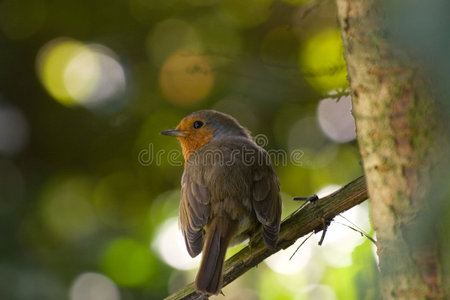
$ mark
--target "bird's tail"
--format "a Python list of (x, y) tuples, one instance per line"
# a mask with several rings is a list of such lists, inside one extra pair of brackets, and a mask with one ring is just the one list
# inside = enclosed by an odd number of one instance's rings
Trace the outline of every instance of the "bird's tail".
[(207, 228), (201, 263), (195, 282), (197, 290), (198, 290), (209, 295), (217, 295), (221, 290), (223, 281), (222, 272), (225, 255), (230, 241), (236, 230), (236, 225), (226, 218), (222, 217), (216, 217), (212, 224)]

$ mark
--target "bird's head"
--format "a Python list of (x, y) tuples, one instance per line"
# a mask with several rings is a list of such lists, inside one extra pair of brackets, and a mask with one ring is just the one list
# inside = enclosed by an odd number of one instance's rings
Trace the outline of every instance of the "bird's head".
[(238, 123), (237, 120), (229, 115), (213, 110), (200, 110), (202, 111), (197, 111), (187, 116), (181, 120), (176, 129), (163, 131), (161, 134), (171, 136), (175, 136), (180, 142), (185, 160), (187, 161), (190, 155), (203, 146), (207, 144), (214, 139), (218, 139), (229, 136), (243, 136), (241, 137), (251, 138), (249, 131)]

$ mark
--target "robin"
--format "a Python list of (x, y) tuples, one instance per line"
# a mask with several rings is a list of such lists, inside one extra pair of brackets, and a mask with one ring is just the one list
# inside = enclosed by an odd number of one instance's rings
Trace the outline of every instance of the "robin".
[(185, 161), (185, 167), (181, 182), (181, 199), (179, 211), (179, 224), (186, 243), (187, 250), (192, 258), (203, 252), (201, 263), (195, 280), (196, 290), (211, 295), (220, 293), (223, 281), (222, 270), (227, 248), (232, 245), (250, 239), (262, 228), (263, 241), (267, 247), (272, 248), (276, 246), (280, 225), (282, 204), (279, 192), (279, 181), (271, 164), (269, 155), (264, 149), (255, 144), (248, 130), (242, 126), (232, 116), (213, 110), (203, 110), (192, 113), (180, 121), (176, 129), (160, 132), (165, 135), (174, 136), (179, 140)]

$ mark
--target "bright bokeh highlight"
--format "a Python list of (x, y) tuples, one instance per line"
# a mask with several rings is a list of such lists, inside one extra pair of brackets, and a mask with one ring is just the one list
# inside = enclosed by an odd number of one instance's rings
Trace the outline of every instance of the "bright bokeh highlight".
[(333, 289), (326, 285), (320, 284), (312, 284), (308, 286), (306, 286), (303, 290), (303, 292), (306, 297), (304, 298), (313, 300), (317, 299), (326, 300), (336, 300), (338, 299), (335, 292), (334, 293)]
[(313, 36), (307, 40), (300, 50), (299, 60), (302, 71), (305, 75), (306, 80), (317, 90), (321, 92), (326, 93), (340, 88), (344, 88), (348, 86), (346, 65), (343, 54), (343, 46), (339, 29), (326, 29)]
[(312, 247), (315, 247), (311, 243), (307, 243), (303, 244), (299, 250), (300, 252), (293, 256), (296, 250), (305, 239), (298, 239), (295, 243), (285, 250), (281, 250), (266, 259), (265, 262), (273, 271), (283, 274), (295, 274), (303, 270), (307, 264), (311, 256)]
[(121, 300), (119, 289), (113, 281), (107, 277), (99, 273), (91, 272), (87, 272), (81, 274), (74, 280), (70, 289), (70, 300)]
[[(77, 102), (71, 96), (66, 85), (65, 78), (64, 79), (65, 70), (71, 59), (81, 52), (86, 51), (86, 49), (82, 43), (71, 39), (61, 38), (60, 39), (56, 39), (49, 42), (41, 49), (37, 60), (38, 74), (42, 83), (52, 97), (62, 104), (67, 105), (73, 105)], [(89, 87), (91, 90), (92, 86)]]
[(331, 98), (321, 100), (317, 109), (317, 115), (320, 127), (327, 137), (336, 142), (341, 143), (350, 142), (356, 138), (356, 130), (354, 118), (351, 112), (352, 108), (351, 98), (348, 96), (338, 100)]
[(44, 45), (40, 51), (37, 58), (37, 71), (42, 83), (51, 96), (60, 103), (67, 106), (80, 105), (96, 111), (101, 110), (108, 112), (113, 111), (117, 111), (123, 107), (125, 99), (123, 95), (126, 86), (125, 75), (123, 68), (117, 60), (114, 53), (109, 49), (101, 45), (94, 44), (88, 45), (76, 40), (65, 38), (59, 38), (51, 41)]
[(340, 189), (341, 187), (340, 185), (330, 184), (331, 185), (327, 185), (318, 190), (315, 194), (320, 198), (326, 197), (327, 196)]
[(178, 227), (178, 222), (177, 218), (171, 218), (161, 225), (151, 246), (157, 251), (159, 255), (166, 263), (174, 268), (182, 270), (187, 270), (197, 268), (200, 261), (200, 255), (195, 258), (190, 257), (187, 251), (184, 239)]
[[(258, 295), (261, 300), (268, 300), (277, 299), (286, 300), (291, 299), (300, 292), (301, 288), (305, 283), (304, 276), (303, 278), (302, 273), (292, 275), (288, 275), (280, 274), (269, 270), (261, 274), (261, 278), (256, 282), (258, 285)], [(260, 271), (258, 266), (258, 271)]]
[[(371, 230), (371, 226), (369, 220), (368, 203), (363, 203), (348, 210), (335, 217), (333, 222), (328, 227), (324, 242), (321, 248), (320, 254), (326, 263), (331, 266), (340, 268), (350, 266), (352, 263), (352, 253), (356, 247), (367, 241), (367, 238), (345, 225), (355, 228), (354, 224), (368, 234)], [(334, 192), (341, 187), (338, 185), (328, 185), (316, 192), (319, 198), (324, 197)]]
[(65, 66), (63, 74), (62, 73), (65, 88), (70, 98), (78, 102), (84, 101), (93, 91), (100, 76), (100, 66), (96, 54), (89, 47), (80, 47), (75, 55), (73, 55)]
[[(181, 196), (180, 189), (173, 189), (162, 193), (155, 198), (151, 206), (148, 217), (152, 231), (157, 239), (163, 231), (162, 223), (164, 224), (173, 218), (177, 219), (178, 215), (180, 198)], [(168, 226), (173, 223), (167, 223), (166, 226)], [(178, 237), (178, 234), (174, 235)], [(167, 228), (163, 229), (166, 230)]]

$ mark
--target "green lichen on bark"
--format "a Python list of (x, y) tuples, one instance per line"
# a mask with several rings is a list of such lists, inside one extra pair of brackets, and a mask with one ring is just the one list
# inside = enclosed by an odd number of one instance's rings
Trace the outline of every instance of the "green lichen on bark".
[(382, 3), (372, 0), (337, 0), (339, 22), (341, 27), (353, 104), (353, 110), (356, 123), (358, 141), (367, 178), (371, 204), (371, 211), (378, 242), (378, 253), (380, 260), (382, 294), (384, 299), (440, 299), (444, 297), (443, 293), (433, 220), (429, 218), (429, 202), (431, 168), (436, 164), (437, 152), (436, 145), (435, 100), (426, 82), (418, 71), (412, 59), (389, 39), (388, 30), (382, 26), (386, 23)]

